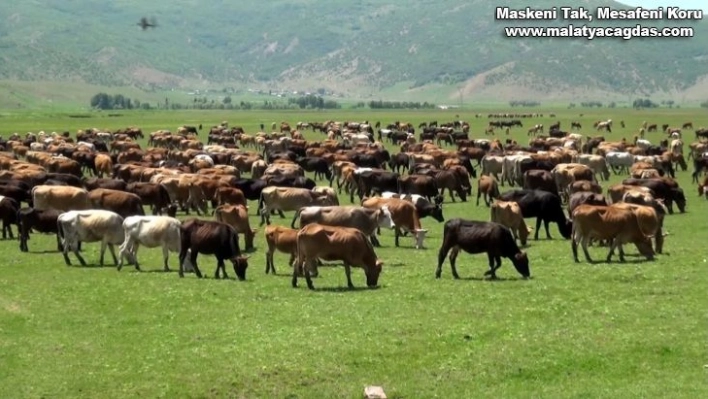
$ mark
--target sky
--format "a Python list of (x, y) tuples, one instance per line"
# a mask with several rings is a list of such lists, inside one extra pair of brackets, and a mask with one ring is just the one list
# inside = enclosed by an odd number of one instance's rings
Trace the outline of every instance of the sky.
[[(640, 6), (644, 8), (655, 8), (661, 6), (665, 7), (670, 6), (676, 6), (685, 9), (702, 9), (704, 13), (708, 13), (708, 0), (632, 0), (617, 0), (621, 3), (635, 7)], [(708, 20), (708, 14), (703, 18)]]

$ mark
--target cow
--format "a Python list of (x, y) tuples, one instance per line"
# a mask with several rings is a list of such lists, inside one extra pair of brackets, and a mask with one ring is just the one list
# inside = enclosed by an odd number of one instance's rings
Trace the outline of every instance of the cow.
[(482, 195), (484, 196), (484, 200), (487, 206), (490, 207), (490, 201), (499, 197), (500, 194), (497, 181), (491, 176), (483, 175), (478, 178), (477, 202), (476, 205), (479, 206), (479, 200)]
[(140, 199), (143, 205), (151, 206), (153, 215), (162, 215), (162, 213), (166, 211), (168, 215), (174, 217), (174, 213), (170, 214), (171, 211), (176, 212), (176, 206), (171, 204), (170, 196), (166, 188), (161, 184), (145, 182), (136, 182), (127, 184), (125, 191), (137, 195)]
[(109, 189), (98, 188), (88, 193), (89, 204), (92, 209), (103, 209), (112, 211), (124, 218), (131, 216), (143, 216), (145, 215), (141, 200), (139, 196), (135, 194), (127, 192)]
[(259, 206), (261, 217), (261, 221), (260, 225), (266, 224), (270, 224), (270, 214), (271, 210), (278, 210), (283, 218), (282, 211), (296, 211), (303, 207), (313, 205), (330, 205), (329, 200), (329, 196), (325, 193), (314, 192), (310, 189), (289, 187), (268, 186), (261, 191), (261, 196), (259, 202)]
[(439, 222), (444, 222), (444, 217), (442, 207), (442, 205), (438, 203), (432, 203), (422, 196), (415, 194), (401, 194), (387, 191), (382, 193), (381, 198), (399, 198), (410, 202), (414, 204), (419, 218), (420, 219), (430, 216), (435, 220)]
[(101, 242), (100, 257), (99, 265), (103, 266), (106, 247), (108, 247), (115, 264), (119, 264), (114, 249), (114, 245), (120, 245), (124, 242), (123, 219), (120, 215), (107, 210), (98, 209), (74, 210), (60, 214), (57, 219), (57, 233), (63, 247), (63, 255), (66, 265), (70, 266), (71, 262), (67, 254), (71, 249), (83, 267), (87, 264), (79, 252), (79, 242)]
[(526, 224), (524, 220), (523, 215), (519, 206), (516, 202), (511, 202), (496, 200), (495, 199), (490, 208), (490, 221), (501, 224), (510, 229), (515, 239), (520, 241), (521, 246), (526, 246), (528, 237), (531, 230)]
[(60, 186), (38, 185), (33, 188), (31, 193), (35, 209), (56, 209), (61, 211), (82, 210), (90, 209), (90, 205), (88, 195), (88, 191), (84, 189), (70, 186)]
[(587, 191), (580, 191), (572, 194), (568, 202), (568, 214), (572, 215), (573, 210), (578, 206), (582, 204), (607, 206), (608, 204), (606, 198), (601, 194), (596, 193)]
[(673, 203), (675, 202), (681, 213), (686, 212), (686, 199), (683, 191), (676, 182), (670, 179), (659, 178), (645, 179), (638, 179), (630, 178), (622, 181), (621, 184), (628, 185), (639, 186), (648, 188), (652, 191), (655, 198), (663, 200), (670, 214), (673, 214)]
[(533, 190), (533, 189), (546, 191), (558, 195), (558, 189), (553, 175), (548, 170), (534, 169), (524, 171), (523, 178), (523, 188), (526, 189)]
[(661, 254), (663, 251), (664, 236), (668, 234), (663, 232), (663, 224), (665, 216), (669, 213), (662, 200), (655, 199), (651, 193), (639, 191), (629, 191), (623, 195), (622, 200), (623, 201), (612, 205), (622, 206), (627, 204), (638, 205), (651, 208), (652, 212), (638, 208), (632, 208), (640, 219), (640, 223), (644, 223), (650, 225), (655, 218), (657, 225), (651, 230), (656, 232), (654, 234), (655, 244), (655, 252)]
[(634, 243), (642, 255), (649, 260), (653, 260), (654, 254), (651, 244), (651, 233), (644, 230), (640, 224), (636, 215), (631, 209), (624, 209), (612, 206), (602, 206), (581, 204), (572, 213), (573, 223), (573, 229), (571, 246), (575, 263), (579, 262), (577, 251), (578, 243), (581, 243), (585, 257), (588, 262), (593, 262), (587, 249), (588, 244), (590, 239), (610, 240), (610, 248), (606, 260), (609, 263), (616, 247), (619, 247), (619, 260), (624, 263), (624, 252), (621, 245), (630, 242)]
[(595, 180), (599, 180), (597, 177), (598, 173), (603, 180), (607, 181), (610, 177), (610, 173), (606, 159), (602, 155), (583, 154), (579, 154), (574, 162), (588, 166), (593, 172), (595, 176)]
[(415, 248), (419, 249), (423, 248), (423, 243), (427, 230), (421, 228), (420, 220), (417, 213), (416, 206), (411, 202), (401, 199), (393, 198), (372, 197), (363, 200), (361, 204), (364, 208), (375, 209), (380, 209), (386, 206), (390, 212), (392, 220), (395, 225), (394, 229), (395, 233), (395, 246), (399, 248), (399, 239), (402, 228), (405, 231), (413, 233), (415, 240)]
[(300, 217), (300, 228), (312, 223), (316, 223), (324, 225), (333, 226), (350, 227), (358, 229), (371, 238), (372, 244), (377, 247), (381, 245), (375, 235), (377, 228), (381, 227), (394, 229), (395, 225), (388, 207), (384, 205), (379, 209), (370, 209), (359, 206), (308, 206), (300, 208), (296, 213), (291, 224), (291, 228), (295, 228), (295, 223)]
[(197, 254), (213, 254), (217, 260), (217, 266), (215, 274), (216, 279), (220, 278), (220, 269), (223, 274), (223, 278), (228, 278), (225, 268), (225, 260), (231, 260), (237, 278), (242, 281), (246, 279), (246, 271), (248, 267), (248, 256), (242, 256), (238, 242), (238, 233), (230, 226), (222, 222), (201, 220), (193, 218), (183, 222), (180, 228), (181, 240), (181, 248), (179, 256), (179, 276), (184, 278), (185, 264), (188, 250), (190, 254), (190, 263), (197, 277), (202, 279), (202, 274), (197, 265)]
[[(57, 245), (58, 251), (63, 251), (63, 247), (60, 239), (58, 235), (57, 224), (58, 215), (62, 212), (54, 209), (44, 210), (40, 210), (32, 208), (21, 208), (17, 214), (17, 218), (20, 242), (20, 252), (29, 252), (27, 242), (30, 238), (30, 231), (34, 231), (47, 234), (55, 234), (57, 238)], [(80, 251), (80, 243), (79, 248)]]
[(265, 273), (268, 274), (271, 270), (274, 275), (277, 274), (274, 264), (274, 254), (276, 250), (283, 253), (289, 254), (290, 258), (288, 263), (291, 267), (297, 255), (297, 234), (299, 230), (276, 225), (267, 225), (264, 230), (264, 235), (268, 248), (266, 255), (266, 266)]
[(135, 265), (136, 270), (141, 270), (137, 255), (140, 244), (149, 248), (162, 247), (163, 261), (164, 271), (169, 271), (168, 261), (169, 259), (169, 252), (175, 252), (179, 254), (181, 247), (181, 222), (175, 218), (167, 216), (151, 216), (137, 215), (126, 217), (123, 222), (124, 240), (119, 249), (119, 262), (117, 270), (120, 271), (126, 258)]
[(239, 204), (240, 205), (220, 205), (215, 210), (215, 219), (220, 222), (225, 223), (233, 227), (236, 231), (236, 232), (244, 235), (245, 247), (245, 251), (251, 251), (255, 248), (253, 243), (257, 229), (252, 229), (250, 226), (247, 207)]
[[(19, 203), (14, 199), (9, 197), (5, 197), (0, 195), (0, 220), (2, 220), (2, 232), (3, 240), (8, 238), (6, 237), (9, 233), (10, 239), (14, 239), (14, 237), (11, 226), (13, 224), (18, 225), (17, 214), (20, 208)], [(18, 229), (18, 236), (19, 234), (19, 226)]]
[(452, 274), (455, 279), (459, 279), (455, 263), (460, 250), (473, 254), (486, 252), (488, 257), (490, 269), (484, 274), (495, 280), (497, 271), (501, 266), (501, 257), (505, 257), (511, 260), (517, 271), (524, 278), (530, 278), (529, 261), (526, 253), (520, 250), (510, 230), (506, 227), (498, 223), (469, 220), (455, 218), (445, 222), (443, 234), (443, 241), (438, 254), (438, 262), (435, 277), (440, 279), (442, 271), (442, 265), (448, 253), (452, 249), (449, 257)]
[(572, 224), (566, 217), (561, 206), (561, 201), (559, 196), (540, 190), (529, 190), (522, 189), (508, 191), (500, 195), (499, 199), (505, 201), (513, 201), (518, 203), (522, 211), (524, 218), (537, 217), (534, 238), (537, 241), (542, 220), (543, 220), (547, 239), (551, 239), (549, 228), (550, 221), (557, 223), (559, 231), (564, 238), (569, 239), (571, 235)]
[(363, 232), (355, 228), (330, 226), (313, 223), (305, 226), (298, 231), (296, 244), (297, 252), (296, 267), (293, 267), (292, 286), (297, 288), (298, 270), (302, 269), (309, 289), (314, 290), (314, 286), (311, 279), (311, 270), (316, 269), (316, 259), (322, 259), (328, 261), (339, 260), (343, 261), (348, 289), (354, 288), (351, 278), (351, 266), (362, 267), (365, 271), (367, 287), (372, 288), (377, 286), (383, 263), (377, 257), (373, 247)]

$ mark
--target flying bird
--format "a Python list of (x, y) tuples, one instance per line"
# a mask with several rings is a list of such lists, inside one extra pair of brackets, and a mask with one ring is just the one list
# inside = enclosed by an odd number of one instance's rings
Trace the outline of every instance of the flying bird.
[(157, 27), (156, 21), (153, 17), (149, 23), (146, 17), (142, 17), (140, 21), (136, 24), (139, 26), (144, 30), (145, 30), (150, 27)]

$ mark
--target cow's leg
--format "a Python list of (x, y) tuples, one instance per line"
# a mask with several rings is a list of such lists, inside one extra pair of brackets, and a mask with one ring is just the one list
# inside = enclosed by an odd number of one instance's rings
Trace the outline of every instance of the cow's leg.
[(377, 237), (376, 238), (376, 234), (372, 234), (371, 236), (370, 234), (370, 240), (371, 242), (374, 247), (379, 247), (381, 246), (379, 241)]
[(625, 261), (624, 253), (622, 244), (620, 243), (618, 243), (617, 246), (618, 249), (620, 262), (624, 263)]
[(102, 267), (104, 264), (104, 258), (106, 247), (107, 245), (105, 241), (101, 241), (100, 253), (99, 264)]
[(577, 263), (579, 263), (578, 254), (578, 250), (577, 252), (578, 246), (578, 242), (574, 233), (571, 237), (571, 247), (574, 260)]
[[(78, 246), (76, 247), (75, 248), (72, 244), (72, 250), (76, 256), (82, 266), (86, 266), (86, 263), (82, 256), (80, 254)], [(65, 254), (66, 259), (68, 259), (68, 258)]]
[(71, 262), (68, 256), (69, 247), (66, 245), (64, 245), (62, 249), (62, 254), (64, 258), (65, 262), (67, 266), (71, 266)]
[(451, 268), (452, 274), (455, 279), (459, 279), (460, 278), (457, 272), (456, 265), (456, 260), (458, 256), (460, 251), (460, 247), (454, 246), (456, 247), (453, 247), (449, 257)]
[(450, 187), (448, 187), (448, 191), (450, 195), (452, 202), (456, 202), (455, 195), (454, 197), (453, 189)]
[(590, 236), (589, 235), (581, 238), (581, 243), (585, 258), (587, 262), (593, 262), (593, 261), (590, 256), (588, 249), (588, 244), (590, 240)]
[(552, 238), (550, 234), (549, 228), (550, 220), (546, 219), (544, 220), (543, 221), (546, 234), (548, 240), (551, 240)]
[[(118, 260), (115, 251), (114, 244), (110, 243), (107, 244), (107, 245), (114, 262), (114, 266), (118, 264)], [(138, 246), (136, 242), (136, 252), (137, 250), (137, 246)], [(136, 268), (137, 266), (137, 257), (136, 259)]]
[(354, 287), (353, 283), (351, 279), (351, 267), (346, 261), (344, 264), (345, 273), (347, 280), (347, 284), (349, 289), (354, 289)]
[(541, 225), (542, 220), (543, 219), (539, 216), (536, 221), (536, 225), (534, 237), (534, 240), (538, 240), (538, 237)]
[(281, 219), (284, 219), (285, 217), (285, 216), (282, 210), (280, 209), (277, 210), (277, 211)]
[(609, 242), (609, 250), (608, 254), (606, 258), (606, 262), (611, 262), (611, 259), (614, 254), (614, 250), (617, 245), (618, 242), (620, 242), (616, 239), (610, 239)]
[[(163, 244), (162, 248), (164, 263), (164, 271), (167, 272), (170, 270), (168, 263), (169, 257), (169, 249), (167, 245)], [(137, 255), (137, 247), (135, 252), (136, 256), (136, 269), (138, 269), (139, 270), (138, 266)]]
[(223, 259), (219, 257), (217, 259), (217, 266), (215, 274), (215, 279), (220, 279), (220, 274), (219, 272), (221, 269), (223, 276), (224, 279), (228, 278), (228, 277), (225, 271), (225, 264), (224, 259)]
[[(476, 202), (476, 206), (479, 206), (479, 203), (482, 192), (480, 191), (478, 191)], [(486, 201), (486, 198), (485, 199)]]
[(203, 278), (201, 272), (198, 267), (197, 262), (198, 251), (197, 250), (196, 252), (194, 248), (191, 249), (190, 261), (193, 267), (195, 275), (199, 278)]
[(438, 263), (435, 274), (436, 279), (439, 279), (441, 277), (442, 267), (444, 261), (450, 249), (450, 246), (446, 239), (448, 237), (444, 237), (443, 242), (440, 248), (438, 255)]
[(495, 270), (496, 272), (495, 263), (495, 257), (491, 252), (487, 252), (489, 265), (489, 270), (483, 274), (490, 277), (490, 279), (496, 279), (496, 277)]

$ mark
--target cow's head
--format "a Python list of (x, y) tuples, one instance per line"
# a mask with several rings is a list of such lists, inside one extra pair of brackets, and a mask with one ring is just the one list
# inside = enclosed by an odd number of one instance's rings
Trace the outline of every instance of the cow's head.
[(444, 197), (441, 195), (437, 195), (432, 199), (434, 199), (434, 203), (439, 206), (442, 205), (443, 201), (444, 201)]
[(514, 266), (519, 273), (525, 278), (530, 278), (529, 260), (525, 252), (521, 251), (512, 257), (511, 260)]
[(443, 210), (441, 205), (434, 205), (431, 210), (430, 215), (432, 217), (437, 221), (440, 222), (444, 222)]
[(244, 281), (246, 278), (246, 271), (248, 267), (248, 260), (249, 256), (237, 256), (230, 259), (233, 265), (234, 271), (240, 281)]
[(380, 208), (379, 213), (377, 219), (379, 227), (388, 228), (392, 229), (396, 227), (394, 221), (393, 223), (392, 215), (387, 205)]
[(671, 190), (675, 201), (678, 207), (680, 212), (683, 213), (686, 211), (686, 200), (685, 195), (683, 189), (679, 188), (676, 188)]
[(373, 266), (368, 268), (365, 271), (368, 288), (373, 288), (377, 286), (379, 277), (382, 270), (383, 263), (384, 262), (377, 258)]

